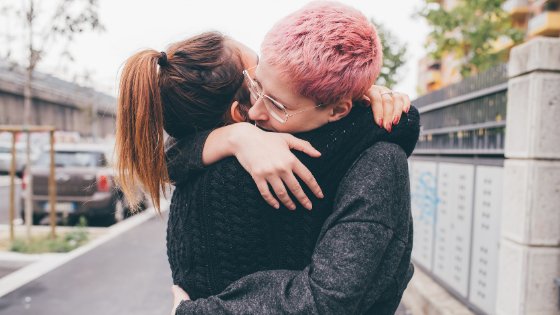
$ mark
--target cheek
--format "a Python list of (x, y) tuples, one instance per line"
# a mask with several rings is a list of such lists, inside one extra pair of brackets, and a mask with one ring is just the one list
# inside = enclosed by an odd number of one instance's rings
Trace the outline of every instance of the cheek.
[(256, 120), (256, 108), (255, 110), (254, 106), (251, 106), (248, 111), (248, 115), (249, 119), (254, 120)]
[(306, 116), (308, 117), (301, 117), (305, 119), (303, 120), (314, 124), (315, 126), (319, 125), (319, 126), (327, 123), (329, 118), (329, 114), (326, 110), (322, 110), (322, 111), (317, 110), (312, 113), (308, 113), (310, 114)]
[(326, 124), (328, 120), (328, 115), (325, 115), (319, 112), (314, 113), (310, 113), (306, 115), (301, 114), (301, 115), (292, 116), (285, 125), (282, 126), (285, 132), (292, 132), (290, 133), (299, 132), (303, 132), (315, 129), (320, 127)]

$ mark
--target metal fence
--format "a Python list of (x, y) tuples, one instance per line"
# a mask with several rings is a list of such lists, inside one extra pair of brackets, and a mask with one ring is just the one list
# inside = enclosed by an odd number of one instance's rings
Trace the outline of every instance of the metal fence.
[(421, 113), (422, 132), (418, 145), (409, 163), (414, 224), (414, 241), (413, 258), (416, 264), (461, 301), (476, 312), (490, 314), (494, 313), (496, 294), (503, 169), (505, 125), (507, 98), (506, 65), (501, 66), (413, 101)]
[(452, 154), (503, 155), (507, 98), (507, 72), (506, 65), (501, 65), (480, 75), (468, 78), (463, 81), (414, 100), (413, 104), (419, 109), (422, 119), (422, 130), (415, 154)]

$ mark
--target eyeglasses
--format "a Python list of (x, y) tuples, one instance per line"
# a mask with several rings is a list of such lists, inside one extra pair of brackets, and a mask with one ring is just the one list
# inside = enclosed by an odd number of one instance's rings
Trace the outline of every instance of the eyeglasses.
[(280, 123), (285, 124), (288, 120), (291, 117), (308, 110), (324, 106), (324, 104), (320, 104), (313, 107), (308, 108), (292, 113), (288, 113), (287, 109), (284, 105), (277, 101), (273, 98), (264, 93), (261, 86), (254, 80), (253, 80), (249, 74), (249, 70), (256, 68), (256, 66), (245, 70), (244, 69), (243, 74), (248, 82), (248, 88), (254, 104), (260, 99), (262, 99), (267, 110), (272, 117)]

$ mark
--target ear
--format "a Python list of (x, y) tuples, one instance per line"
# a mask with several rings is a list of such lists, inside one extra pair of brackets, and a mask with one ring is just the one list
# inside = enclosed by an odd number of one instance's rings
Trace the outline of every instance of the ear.
[(235, 101), (231, 104), (230, 109), (230, 114), (232, 119), (235, 123), (240, 122), (244, 122), (245, 120), (239, 111), (239, 102), (237, 101)]
[(349, 114), (352, 108), (352, 100), (350, 99), (344, 99), (346, 100), (342, 100), (337, 103), (333, 105), (331, 109), (327, 109), (331, 111), (329, 117), (329, 122), (333, 122), (339, 120), (343, 118)]

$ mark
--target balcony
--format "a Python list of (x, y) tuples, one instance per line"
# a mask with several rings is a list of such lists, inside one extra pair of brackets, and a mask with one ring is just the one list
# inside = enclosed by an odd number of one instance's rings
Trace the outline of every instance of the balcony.
[(528, 29), (528, 33), (530, 37), (539, 36), (560, 36), (560, 11), (545, 11), (540, 14), (535, 16), (529, 20)]
[(502, 8), (511, 15), (513, 19), (517, 19), (518, 18), (523, 17), (530, 13), (530, 8), (529, 1), (527, 0), (506, 0), (502, 6)]
[(508, 51), (514, 46), (514, 42), (513, 41), (510, 37), (503, 35), (502, 35), (492, 42), (492, 52), (497, 53), (504, 51)]

